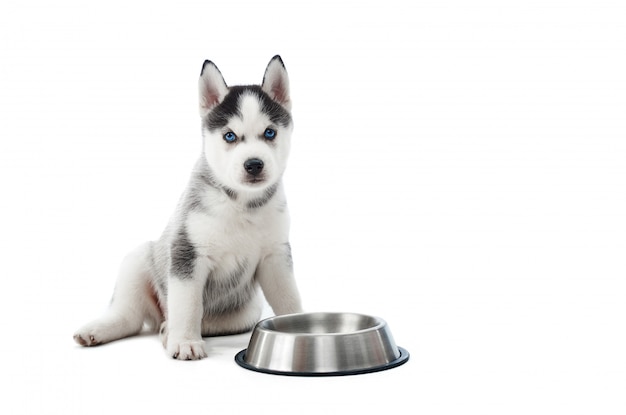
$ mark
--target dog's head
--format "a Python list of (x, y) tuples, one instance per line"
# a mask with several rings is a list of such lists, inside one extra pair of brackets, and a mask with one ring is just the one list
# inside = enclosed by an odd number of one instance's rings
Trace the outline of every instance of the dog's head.
[(290, 112), (291, 104), (289, 93), (289, 82), (286, 70), (281, 58), (277, 55), (269, 62), (261, 85), (239, 86), (228, 87), (217, 67), (210, 61), (204, 61), (199, 81), (199, 99), (204, 145), (204, 155), (216, 180), (234, 190), (252, 192), (265, 189), (276, 184), (284, 172), (290, 147), (291, 134), (293, 126)]

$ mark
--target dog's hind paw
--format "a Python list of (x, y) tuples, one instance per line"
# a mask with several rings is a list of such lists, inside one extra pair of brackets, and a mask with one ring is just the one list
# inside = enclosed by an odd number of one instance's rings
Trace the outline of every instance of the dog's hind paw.
[(124, 337), (130, 333), (123, 330), (127, 327), (124, 326), (125, 321), (120, 319), (115, 320), (107, 319), (97, 319), (85, 325), (76, 331), (73, 336), (74, 339), (79, 345), (88, 347), (103, 344)]
[(89, 346), (95, 346), (101, 344), (101, 342), (96, 338), (94, 334), (77, 332), (78, 333), (75, 333), (73, 337), (74, 339), (79, 345), (88, 347)]
[(180, 360), (198, 360), (207, 357), (207, 355), (204, 349), (204, 341), (194, 341), (184, 340), (179, 342), (173, 341), (168, 341), (167, 352), (172, 358)]

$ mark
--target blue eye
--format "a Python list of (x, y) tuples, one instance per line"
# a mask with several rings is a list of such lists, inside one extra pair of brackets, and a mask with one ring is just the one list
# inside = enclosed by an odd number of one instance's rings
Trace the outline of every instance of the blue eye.
[(232, 132), (226, 132), (223, 137), (226, 142), (230, 143), (234, 142), (237, 138), (237, 136)]
[(276, 135), (276, 131), (270, 128), (267, 128), (264, 133), (264, 137), (269, 140), (270, 140), (274, 139)]

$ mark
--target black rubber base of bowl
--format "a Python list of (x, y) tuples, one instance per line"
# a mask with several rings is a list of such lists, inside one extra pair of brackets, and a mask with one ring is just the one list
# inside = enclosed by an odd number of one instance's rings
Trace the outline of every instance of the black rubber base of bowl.
[(235, 360), (238, 365), (246, 369), (262, 373), (287, 376), (323, 377), (332, 376), (342, 376), (364, 374), (382, 371), (394, 368), (407, 362), (410, 356), (407, 350), (400, 347), (398, 347), (400, 355), (397, 359), (384, 365), (361, 369), (344, 371), (328, 372), (301, 372), (279, 371), (261, 368), (251, 365), (244, 360), (247, 348), (236, 354)]

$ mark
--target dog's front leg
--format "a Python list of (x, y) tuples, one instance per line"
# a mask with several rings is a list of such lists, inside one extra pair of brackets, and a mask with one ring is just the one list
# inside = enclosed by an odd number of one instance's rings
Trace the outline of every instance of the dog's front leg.
[(174, 358), (181, 360), (192, 360), (201, 359), (207, 356), (205, 351), (201, 333), (201, 324), (203, 313), (203, 292), (207, 277), (207, 273), (197, 272), (197, 265), (195, 272), (188, 275), (171, 274), (168, 282), (167, 313), (167, 326), (162, 329), (167, 337), (164, 342), (168, 354)]
[(278, 246), (273, 253), (265, 257), (258, 266), (256, 272), (256, 277), (262, 289), (266, 299), (276, 315), (295, 313), (302, 312), (300, 296), (298, 291), (293, 272), (293, 264), (291, 254), (291, 249), (289, 243), (285, 243)]

